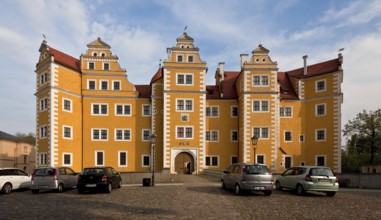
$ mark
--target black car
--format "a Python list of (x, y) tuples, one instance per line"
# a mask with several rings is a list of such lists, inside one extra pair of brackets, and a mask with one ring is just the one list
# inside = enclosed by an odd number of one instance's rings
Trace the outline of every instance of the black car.
[(82, 194), (83, 193), (88, 189), (93, 189), (105, 191), (109, 194), (111, 192), (112, 188), (120, 188), (122, 185), (122, 179), (120, 175), (114, 168), (110, 167), (92, 167), (90, 168), (85, 168), (78, 176), (77, 187), (78, 193)]

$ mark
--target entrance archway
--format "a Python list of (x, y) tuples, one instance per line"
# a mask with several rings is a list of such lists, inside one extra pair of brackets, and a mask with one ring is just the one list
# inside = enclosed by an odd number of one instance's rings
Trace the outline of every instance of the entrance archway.
[(177, 155), (175, 159), (175, 170), (177, 174), (192, 174), (194, 171), (194, 160), (192, 155), (186, 152), (182, 152)]

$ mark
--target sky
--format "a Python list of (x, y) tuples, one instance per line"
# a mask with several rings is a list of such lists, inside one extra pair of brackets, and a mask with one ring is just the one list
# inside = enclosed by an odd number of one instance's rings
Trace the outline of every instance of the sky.
[(343, 57), (344, 80), (342, 86), (344, 101), (342, 105), (342, 126), (363, 110), (371, 111), (381, 108), (381, 67), (381, 1), (375, 0), (238, 0), (124, 0), (55, 0), (0, 0), (0, 130), (9, 134), (35, 132), (36, 120), (36, 75), (35, 70), (39, 55), (38, 50), (45, 36), (48, 45), (78, 59), (87, 49), (86, 45), (99, 37), (111, 46), (112, 53), (118, 56), (121, 67), (126, 69), (128, 80), (134, 84), (148, 84), (158, 68), (160, 61), (167, 58), (166, 49), (175, 45), (178, 37), (186, 30), (187, 34), (192, 37), (202, 59), (208, 63), (207, 81), (209, 85), (214, 84), (214, 74), (219, 62), (225, 62), (225, 71), (240, 71), (240, 54), (250, 54), (260, 43), (269, 50), (271, 59), (278, 62), (279, 71), (286, 71), (303, 67), (303, 55), (308, 55), (308, 65), (337, 58), (339, 49), (344, 48)]

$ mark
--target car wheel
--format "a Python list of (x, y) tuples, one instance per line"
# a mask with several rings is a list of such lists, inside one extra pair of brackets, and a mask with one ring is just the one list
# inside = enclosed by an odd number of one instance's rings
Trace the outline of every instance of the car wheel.
[(298, 186), (297, 184), (296, 191), (298, 195), (304, 195), (305, 193), (305, 192), (302, 185), (299, 184)]
[(266, 196), (270, 196), (272, 193), (272, 191), (270, 190), (266, 190), (268, 191), (264, 191), (264, 193)]
[(224, 181), (222, 179), (221, 182), (221, 187), (222, 189), (226, 189), (226, 186)]
[(242, 191), (238, 183), (237, 185), (236, 183), (235, 188), (235, 194), (237, 195), (241, 195), (242, 193)]
[(331, 197), (335, 196), (336, 192), (326, 192), (326, 195), (330, 197)]
[(112, 184), (110, 182), (107, 186), (106, 191), (107, 193), (111, 193), (112, 188)]
[(282, 190), (282, 189), (281, 185), (279, 181), (277, 181), (276, 184), (276, 189), (278, 190)]
[(11, 193), (12, 189), (12, 185), (9, 183), (5, 183), (2, 189), (2, 191), (4, 194), (8, 194)]
[(122, 186), (122, 180), (120, 180), (118, 185), (117, 188), (121, 188)]
[(57, 191), (60, 193), (62, 193), (64, 189), (64, 185), (62, 183), (58, 185)]
[(82, 187), (77, 187), (78, 192), (79, 194), (83, 194), (85, 191), (86, 190)]
[(39, 190), (37, 189), (33, 189), (31, 190), (33, 194), (38, 194), (39, 192)]

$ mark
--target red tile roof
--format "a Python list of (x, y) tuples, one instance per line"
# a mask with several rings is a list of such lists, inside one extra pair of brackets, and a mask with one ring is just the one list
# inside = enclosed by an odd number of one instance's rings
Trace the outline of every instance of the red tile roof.
[(137, 97), (142, 98), (150, 98), (151, 90), (151, 89), (150, 85), (135, 85), (136, 90), (139, 92), (139, 96)]
[(152, 78), (150, 84), (151, 84), (163, 77), (163, 68), (159, 68), (155, 74)]
[(55, 62), (72, 69), (76, 71), (81, 72), (80, 67), (80, 61), (77, 59), (73, 57), (55, 49), (51, 47), (49, 47), (49, 49), (50, 53), (54, 56), (54, 60)]
[(277, 72), (278, 82), (280, 85), (280, 98), (283, 99), (298, 99), (298, 96), (290, 80), (288, 75), (284, 72)]
[(294, 69), (296, 70), (286, 71), (286, 72), (290, 77), (299, 78), (307, 78), (334, 72), (339, 70), (339, 68), (341, 64), (338, 58), (336, 59), (335, 59), (319, 63), (307, 66), (307, 75), (304, 75), (304, 68)]

